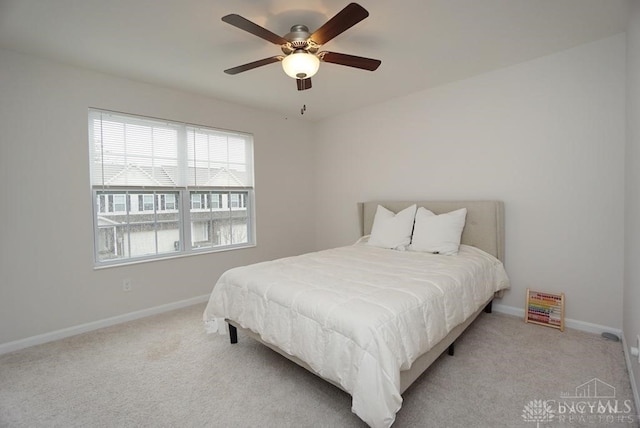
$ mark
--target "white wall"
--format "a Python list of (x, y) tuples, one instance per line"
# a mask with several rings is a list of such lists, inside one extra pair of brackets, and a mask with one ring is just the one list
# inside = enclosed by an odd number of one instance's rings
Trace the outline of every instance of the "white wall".
[[(229, 267), (313, 250), (310, 210), (316, 209), (316, 249), (352, 243), (359, 235), (355, 202), (378, 198), (463, 199), (503, 199), (506, 205), (507, 263), (513, 286), (501, 303), (522, 308), (526, 287), (567, 293), (567, 317), (616, 328), (622, 328), (623, 271), (626, 275), (625, 296), (637, 300), (640, 269), (633, 264), (640, 249), (640, 229), (632, 224), (640, 205), (633, 193), (640, 185), (640, 178), (630, 174), (627, 213), (628, 251), (626, 272), (623, 268), (625, 131), (625, 36), (616, 36), (547, 57), (383, 103), (314, 125), (196, 95), (61, 65), (0, 49), (0, 332), (0, 344), (30, 336), (209, 293), (217, 276)], [(86, 113), (89, 106), (251, 132), (255, 135), (258, 244), (256, 248), (99, 270), (93, 270), (91, 207), (88, 179)], [(634, 166), (640, 156), (637, 125), (630, 124), (627, 164)], [(640, 332), (638, 319), (625, 304), (624, 326), (630, 336)], [(133, 279), (133, 292), (122, 292), (122, 279)]]
[[(640, 226), (637, 222), (640, 218), (640, 74), (640, 1), (634, 0), (631, 4), (631, 11), (629, 25), (627, 33), (627, 121), (626, 186), (625, 256), (624, 299), (624, 319), (623, 328), (627, 346), (636, 346), (636, 336), (640, 334)], [(636, 394), (640, 391), (640, 365), (635, 362), (631, 364)]]
[[(61, 65), (0, 49), (0, 344), (131, 312), (209, 294), (218, 275), (230, 267), (304, 252), (312, 249), (312, 239), (308, 232), (312, 191), (310, 136), (309, 125), (298, 120), (217, 101), (205, 97)], [(254, 133), (255, 139), (255, 167), (258, 246), (254, 248), (97, 270), (93, 269), (92, 203), (89, 185), (87, 117), (88, 106)], [(132, 279), (133, 291), (126, 293), (121, 290), (124, 277)]]
[(513, 285), (500, 304), (523, 308), (526, 287), (554, 292), (566, 292), (567, 318), (622, 329), (623, 256), (625, 115), (625, 36), (619, 35), (549, 56), (380, 104), (322, 122), (317, 125), (315, 146), (317, 234), (318, 248), (349, 244), (358, 237), (356, 202), (375, 199), (500, 199), (506, 203), (506, 265)]

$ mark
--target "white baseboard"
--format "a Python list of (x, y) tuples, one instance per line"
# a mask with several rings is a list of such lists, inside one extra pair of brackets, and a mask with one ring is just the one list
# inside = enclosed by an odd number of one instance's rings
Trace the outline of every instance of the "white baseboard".
[(2, 344), (0, 344), (0, 355), (29, 347), (61, 339), (83, 333), (150, 316), (186, 307), (205, 302), (209, 299), (209, 295), (205, 295), (137, 311), (80, 325), (30, 337)]
[(629, 348), (626, 341), (624, 334), (622, 336), (622, 340), (625, 358), (626, 363), (628, 372), (629, 373), (632, 390), (634, 396), (635, 406), (638, 412), (640, 412), (640, 394), (638, 390), (633, 370), (632, 369), (632, 362), (637, 357), (632, 357), (630, 354)]
[[(614, 328), (577, 320), (565, 318), (565, 327), (587, 332), (598, 334), (605, 332), (613, 333), (619, 336), (622, 336), (622, 329)], [(520, 308), (504, 305), (494, 303), (491, 308), (497, 312), (524, 318), (525, 313), (524, 308)]]

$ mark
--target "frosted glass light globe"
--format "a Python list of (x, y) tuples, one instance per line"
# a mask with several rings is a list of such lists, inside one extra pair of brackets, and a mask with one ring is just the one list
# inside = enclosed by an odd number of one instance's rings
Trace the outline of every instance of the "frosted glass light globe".
[(320, 61), (318, 57), (303, 50), (291, 53), (282, 60), (282, 67), (286, 74), (291, 77), (297, 79), (302, 79), (309, 78), (315, 75), (319, 68)]

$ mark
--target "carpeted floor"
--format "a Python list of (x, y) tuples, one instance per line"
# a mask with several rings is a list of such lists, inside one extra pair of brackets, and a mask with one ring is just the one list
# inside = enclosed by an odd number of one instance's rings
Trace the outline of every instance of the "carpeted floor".
[[(361, 427), (365, 426), (350, 410), (350, 396), (241, 334), (238, 345), (230, 346), (227, 337), (205, 334), (201, 321), (204, 304), (116, 326), (0, 356), (0, 427)], [(621, 343), (606, 340), (596, 335), (570, 330), (564, 332), (524, 323), (520, 319), (500, 314), (483, 314), (456, 343), (455, 357), (443, 355), (406, 393), (394, 427), (638, 427), (638, 422)], [(579, 398), (582, 384), (590, 386), (597, 383), (599, 397)], [(618, 414), (612, 415), (609, 409), (588, 408), (595, 403), (612, 406), (618, 404)]]

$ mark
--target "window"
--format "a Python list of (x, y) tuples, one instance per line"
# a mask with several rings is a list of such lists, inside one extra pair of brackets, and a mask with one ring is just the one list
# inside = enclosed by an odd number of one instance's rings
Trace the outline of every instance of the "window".
[(231, 200), (230, 204), (231, 208), (238, 208), (242, 209), (246, 208), (246, 195), (243, 193), (231, 193), (230, 196)]
[(176, 195), (172, 194), (158, 194), (157, 197), (157, 202), (158, 210), (164, 210), (162, 211), (171, 210), (176, 210)]
[(210, 200), (211, 208), (214, 209), (222, 209), (223, 207), (222, 198), (222, 194), (217, 193), (213, 193), (211, 196), (211, 202)]
[(197, 193), (191, 195), (191, 209), (194, 210), (201, 209), (205, 204), (205, 196), (207, 195), (197, 194)]
[(98, 205), (98, 209), (100, 213), (126, 212), (126, 196), (123, 194), (102, 194), (97, 201)]
[(94, 203), (95, 247), (95, 265), (106, 265), (207, 251), (239, 248), (253, 245), (255, 241), (253, 206), (253, 143), (251, 135), (92, 109), (89, 113), (89, 139), (91, 158), (91, 183)]
[(138, 201), (139, 205), (138, 207), (140, 211), (154, 211), (154, 195), (152, 194), (141, 194), (143, 195), (138, 195)]

